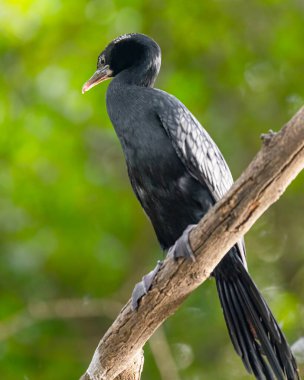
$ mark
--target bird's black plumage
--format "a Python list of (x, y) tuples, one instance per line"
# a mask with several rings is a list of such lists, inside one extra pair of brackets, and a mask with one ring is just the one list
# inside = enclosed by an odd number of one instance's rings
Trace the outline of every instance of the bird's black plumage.
[[(164, 250), (168, 250), (182, 234), (188, 225), (197, 223), (210, 208), (216, 202), (227, 192), (233, 182), (229, 168), (216, 145), (205, 130), (185, 106), (175, 97), (152, 87), (160, 69), (161, 55), (159, 46), (147, 36), (139, 34), (129, 34), (120, 37), (110, 43), (98, 58), (97, 70), (93, 77), (84, 85), (83, 92), (110, 76), (114, 78), (108, 88), (106, 101), (108, 113), (123, 148), (129, 176), (134, 192), (152, 223), (159, 241)], [(227, 254), (214, 271), (219, 296), (230, 336), (236, 352), (240, 355), (247, 370), (258, 379), (286, 379), (291, 380), (298, 379), (297, 366), (285, 338), (266, 303), (247, 272), (244, 241), (240, 241)]]

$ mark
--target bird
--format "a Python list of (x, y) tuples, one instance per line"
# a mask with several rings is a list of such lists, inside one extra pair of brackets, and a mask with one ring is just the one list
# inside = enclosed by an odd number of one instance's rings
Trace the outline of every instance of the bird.
[[(225, 195), (233, 184), (233, 179), (229, 168), (217, 145), (200, 123), (184, 104), (171, 94), (153, 87), (161, 67), (161, 48), (150, 36), (138, 33), (129, 33), (120, 36), (111, 41), (98, 56), (97, 69), (91, 78), (83, 85), (82, 94), (107, 79), (112, 79), (107, 89), (106, 104), (108, 114), (120, 142), (125, 158), (128, 174), (134, 193), (151, 222), (162, 249), (176, 259), (180, 257), (194, 259), (189, 242), (189, 233), (211, 207)], [(230, 337), (236, 353), (240, 356), (247, 371), (260, 380), (299, 380), (297, 364), (285, 337), (266, 302), (249, 274), (247, 267), (244, 239), (242, 239), (231, 248), (213, 271), (219, 298)], [(146, 276), (133, 290), (132, 303), (134, 309), (138, 308), (141, 298), (147, 293), (160, 266), (159, 262), (155, 269)]]

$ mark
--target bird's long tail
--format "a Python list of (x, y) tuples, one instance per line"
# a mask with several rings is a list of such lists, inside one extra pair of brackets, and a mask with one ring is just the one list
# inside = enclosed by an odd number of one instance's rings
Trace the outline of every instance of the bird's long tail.
[(235, 248), (232, 248), (216, 268), (214, 272), (219, 296), (231, 340), (237, 353), (241, 357), (244, 364), (249, 373), (253, 373), (257, 379), (277, 380), (298, 380), (299, 376), (296, 362), (285, 338), (269, 308), (238, 256)]

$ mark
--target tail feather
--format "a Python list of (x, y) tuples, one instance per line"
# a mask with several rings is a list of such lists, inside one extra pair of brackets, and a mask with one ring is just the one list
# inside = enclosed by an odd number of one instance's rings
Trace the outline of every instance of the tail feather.
[(214, 271), (218, 292), (225, 318), (231, 340), (236, 351), (241, 358), (245, 366), (249, 373), (253, 373), (258, 380), (299, 380), (296, 362), (287, 343), (285, 338), (264, 299), (257, 288), (234, 250), (231, 250), (220, 263)]
[(235, 283), (233, 284), (234, 290), (232, 287), (231, 290), (240, 297), (240, 302), (244, 307), (243, 311), (247, 313), (243, 316), (248, 318), (249, 313), (250, 322), (247, 322), (248, 324), (254, 339), (260, 341), (260, 347), (258, 347), (263, 353), (267, 358), (272, 369), (277, 379), (284, 380), (284, 373), (279, 360), (277, 357), (275, 350), (270, 341), (271, 339), (268, 330), (267, 326), (265, 326), (258, 315), (254, 309), (254, 305), (252, 305), (250, 300), (247, 294), (242, 294), (241, 285)]
[(224, 315), (228, 329), (230, 337), (235, 349), (239, 356), (241, 356), (244, 362), (246, 368), (250, 373), (251, 368), (247, 354), (247, 350), (246, 345), (247, 345), (246, 338), (243, 334), (239, 334), (238, 326), (239, 328), (240, 324), (238, 319), (238, 315), (234, 312), (233, 308), (232, 301), (230, 301), (230, 296), (225, 283), (220, 281), (217, 282), (218, 287), (218, 291), (220, 299), (227, 299), (227, 306), (224, 311)]
[(267, 372), (269, 379), (273, 379), (272, 375), (268, 368), (267, 364), (262, 356), (260, 351), (260, 347), (257, 341), (253, 340), (250, 333), (251, 329), (246, 320), (242, 306), (238, 299), (235, 295), (232, 287), (226, 289), (230, 294), (233, 306), (237, 312), (239, 319), (239, 326), (241, 326), (240, 333), (244, 335), (246, 340), (246, 347), (247, 351), (246, 353), (249, 358), (249, 362), (251, 366), (253, 372), (256, 378), (260, 380), (264, 379), (263, 373)]
[[(289, 347), (287, 342), (276, 321), (270, 311), (264, 300), (263, 301), (266, 307), (270, 316), (268, 325), (265, 323), (263, 318), (256, 321), (259, 327), (258, 331), (267, 331), (268, 328), (271, 329), (271, 333), (266, 336), (261, 337), (264, 341), (271, 354), (272, 352), (277, 355), (277, 359), (284, 370), (286, 375), (288, 379), (293, 379), (294, 373), (297, 367), (296, 362)], [(252, 314), (253, 318), (256, 319), (259, 311), (254, 309), (255, 306), (248, 297), (247, 293), (243, 285), (239, 279), (238, 281), (242, 296), (245, 301), (250, 309)], [(296, 371), (297, 378), (299, 378), (298, 372)], [(252, 281), (248, 275), (248, 278)]]
[(228, 313), (235, 321), (234, 326), (236, 335), (238, 340), (242, 343), (242, 350), (241, 357), (245, 366), (249, 373), (254, 373), (257, 379), (263, 379), (263, 372), (264, 360), (261, 361), (258, 354), (259, 352), (256, 348), (256, 343), (252, 341), (249, 335), (248, 327), (244, 318), (242, 310), (237, 300), (231, 292), (229, 287), (224, 283), (225, 295), (229, 303), (229, 307), (227, 309), (225, 313), (225, 319)]

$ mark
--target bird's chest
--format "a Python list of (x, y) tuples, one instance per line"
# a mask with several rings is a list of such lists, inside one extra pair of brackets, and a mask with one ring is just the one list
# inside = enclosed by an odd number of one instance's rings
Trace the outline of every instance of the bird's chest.
[(127, 106), (121, 107), (115, 107), (115, 112), (109, 112), (110, 117), (123, 149), (132, 185), (136, 183), (141, 187), (165, 186), (174, 176), (178, 175), (177, 171), (180, 171), (181, 163), (165, 130), (153, 110), (148, 107), (136, 99), (135, 101), (129, 101)]
[(131, 115), (127, 115), (119, 120), (123, 123), (119, 126), (115, 126), (116, 131), (121, 143), (124, 153), (128, 170), (129, 177), (134, 191), (147, 213), (150, 213), (149, 209), (156, 203), (162, 204), (166, 203), (166, 198), (170, 197), (170, 192), (174, 191), (175, 183), (182, 174), (183, 166), (177, 155), (167, 134), (157, 118), (151, 113), (148, 118), (139, 111), (136, 118)]
[(183, 173), (184, 168), (175, 151), (172, 144), (163, 128), (157, 125), (149, 129), (145, 129), (143, 125), (135, 125), (129, 136), (124, 135), (122, 143), (124, 151), (130, 179), (135, 191), (141, 190), (152, 195), (152, 193), (161, 193), (164, 189), (168, 190)]

